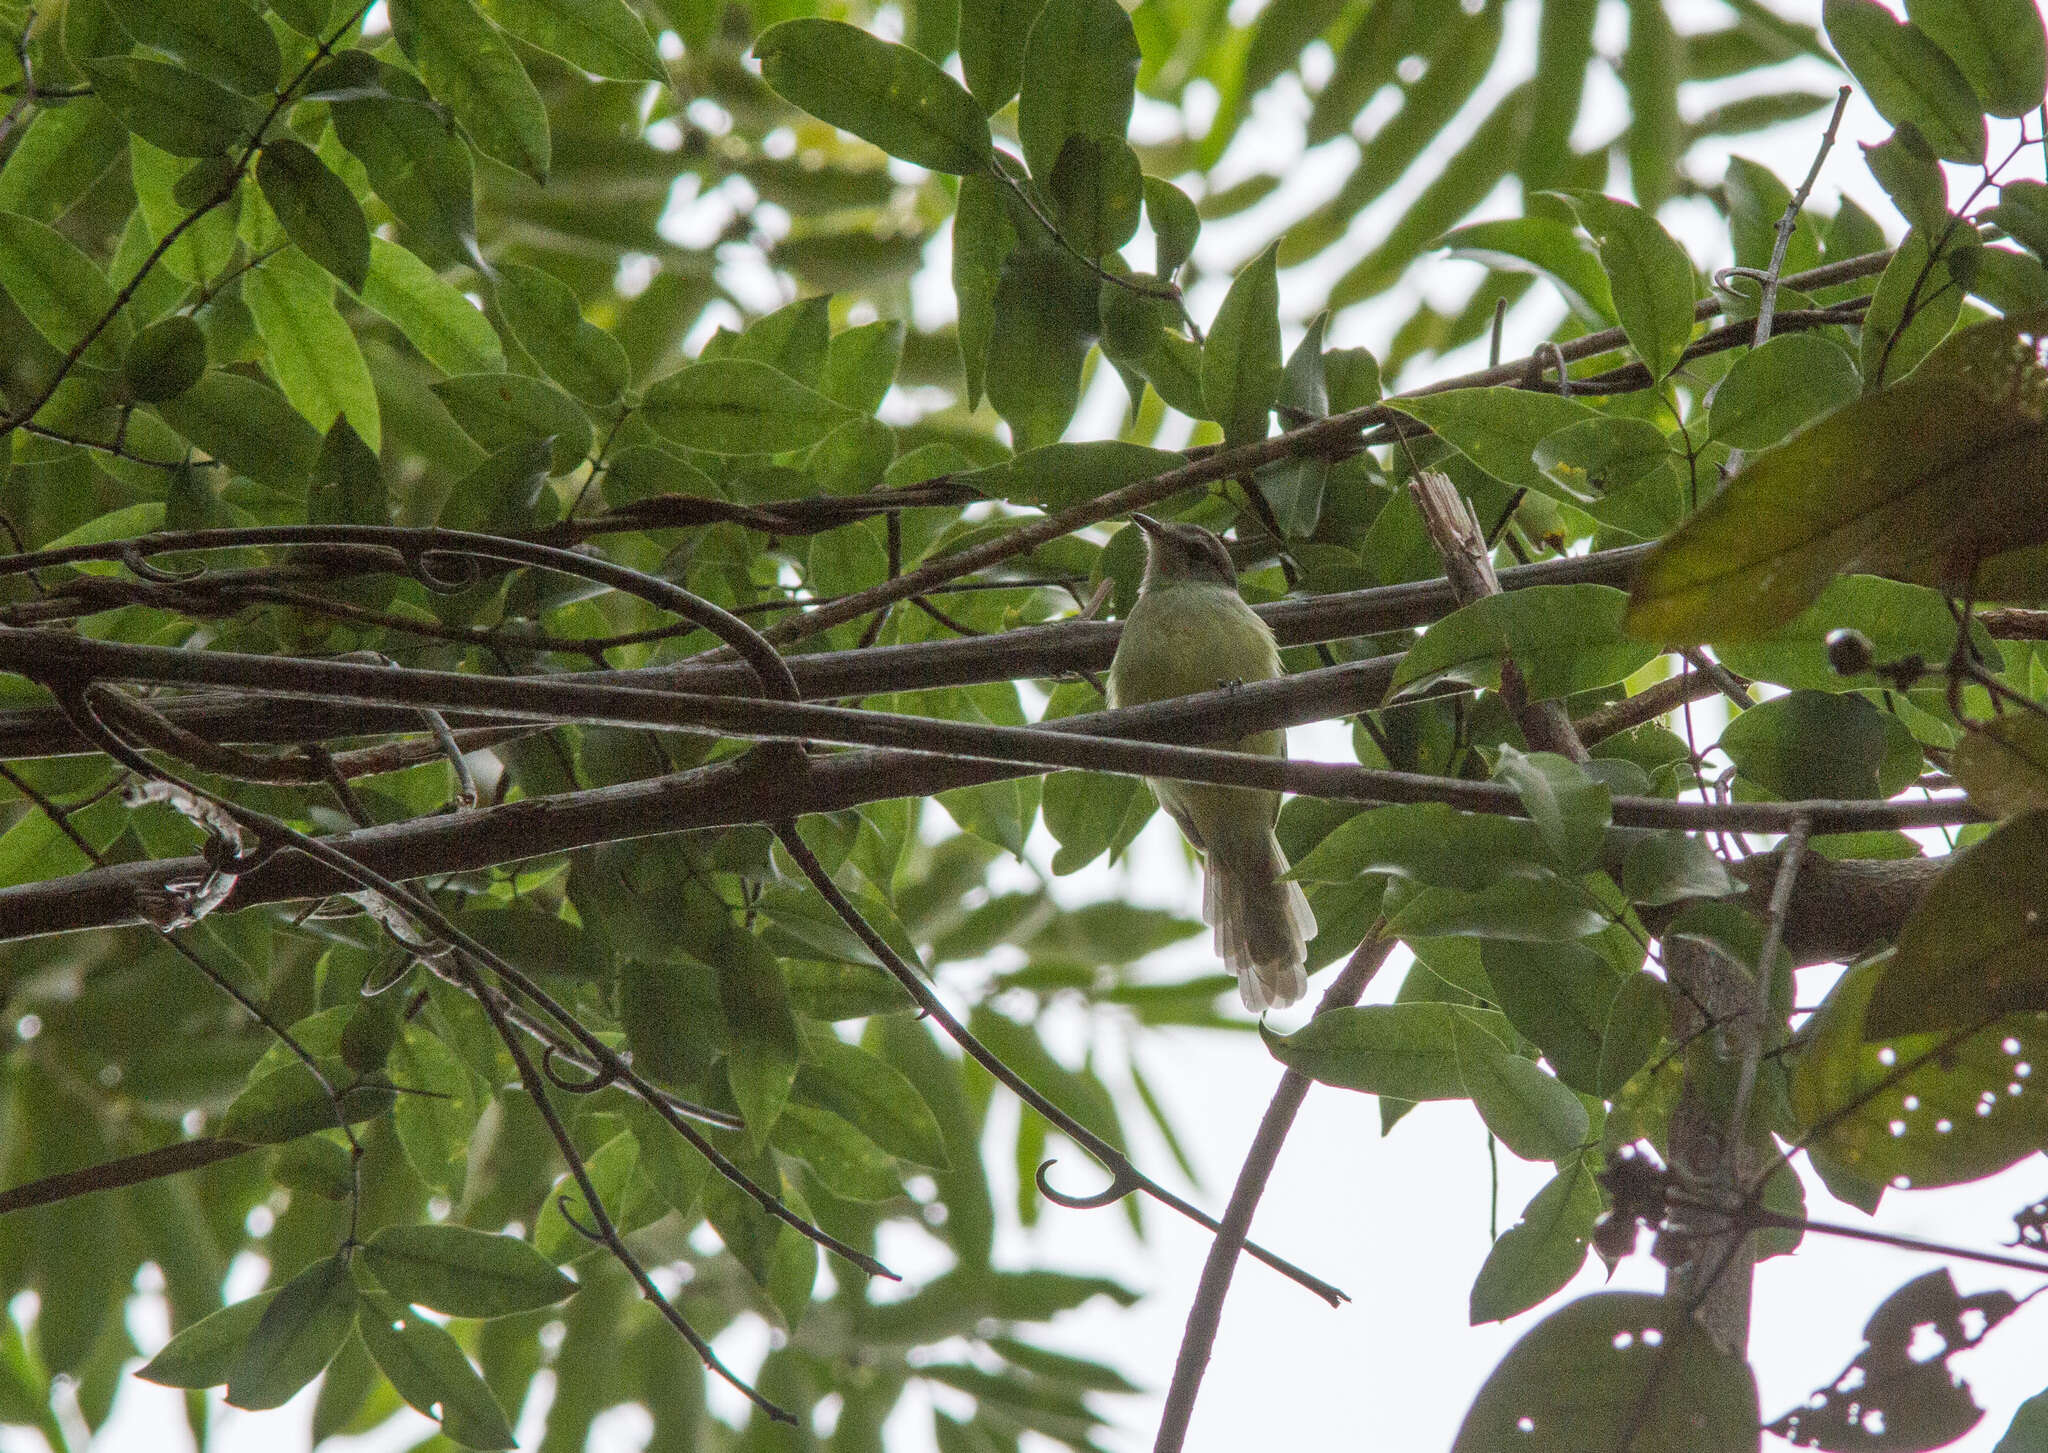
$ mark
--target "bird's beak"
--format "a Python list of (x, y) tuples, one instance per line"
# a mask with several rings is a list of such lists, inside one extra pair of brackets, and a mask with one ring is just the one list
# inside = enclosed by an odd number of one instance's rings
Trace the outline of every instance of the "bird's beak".
[(1157, 519), (1140, 512), (1132, 512), (1129, 519), (1148, 536), (1155, 539), (1163, 537), (1163, 527)]

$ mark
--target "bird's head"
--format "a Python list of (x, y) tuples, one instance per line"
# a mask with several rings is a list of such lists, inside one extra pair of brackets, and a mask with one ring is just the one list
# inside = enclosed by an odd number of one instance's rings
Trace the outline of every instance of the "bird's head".
[(1182, 583), (1212, 583), (1236, 588), (1237, 572), (1224, 543), (1215, 533), (1201, 526), (1183, 522), (1163, 522), (1143, 513), (1133, 513), (1131, 519), (1146, 536), (1147, 562), (1141, 589), (1148, 591), (1162, 585)]

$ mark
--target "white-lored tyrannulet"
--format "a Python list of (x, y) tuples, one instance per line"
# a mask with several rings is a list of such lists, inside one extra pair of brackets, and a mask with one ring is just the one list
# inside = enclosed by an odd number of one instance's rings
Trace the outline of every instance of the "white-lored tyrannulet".
[[(1138, 598), (1124, 625), (1107, 680), (1111, 706), (1130, 706), (1278, 676), (1282, 668), (1273, 634), (1238, 593), (1235, 568), (1221, 539), (1201, 526), (1131, 515), (1146, 537), (1147, 561)], [(1204, 918), (1213, 928), (1216, 953), (1237, 977), (1243, 1004), (1255, 1013), (1292, 1004), (1306, 992), (1305, 944), (1316, 932), (1315, 918), (1298, 884), (1282, 879), (1289, 866), (1273, 832), (1280, 805), (1279, 792), (1147, 778), (1151, 790), (1205, 860)], [(1284, 757), (1285, 735), (1276, 730), (1253, 733), (1227, 746), (1237, 750)]]

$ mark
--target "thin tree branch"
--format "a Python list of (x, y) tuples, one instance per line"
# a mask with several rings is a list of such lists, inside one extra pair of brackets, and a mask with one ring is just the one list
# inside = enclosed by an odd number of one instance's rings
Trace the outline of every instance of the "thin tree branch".
[[(1185, 1441), (1203, 1375), (1210, 1359), (1240, 1249), (1287, 1135), (1313, 1081), (1306, 1073), (1286, 1068), (1244, 1160), (1194, 1294), (1154, 1446), (1154, 1453), (1178, 1453)], [(1320, 1000), (1315, 1016), (1356, 1004), (1398, 940), (1382, 937), (1377, 923)]]

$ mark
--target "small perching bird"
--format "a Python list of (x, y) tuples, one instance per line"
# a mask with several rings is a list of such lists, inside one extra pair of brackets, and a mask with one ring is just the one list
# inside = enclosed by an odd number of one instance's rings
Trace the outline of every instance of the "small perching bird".
[[(1107, 680), (1111, 706), (1131, 706), (1281, 675), (1281, 662), (1272, 632), (1239, 595), (1235, 568), (1221, 538), (1203, 527), (1132, 514), (1147, 540), (1146, 566), (1138, 598), (1125, 623)], [(1252, 1013), (1289, 1006), (1306, 993), (1306, 944), (1317, 932), (1314, 916), (1299, 885), (1283, 879), (1289, 865), (1274, 835), (1281, 794), (1268, 790), (1146, 779), (1158, 800), (1205, 859), (1204, 919), (1213, 927), (1216, 953), (1237, 977), (1242, 1001)], [(1270, 729), (1227, 744), (1236, 750), (1284, 757), (1284, 733)]]

